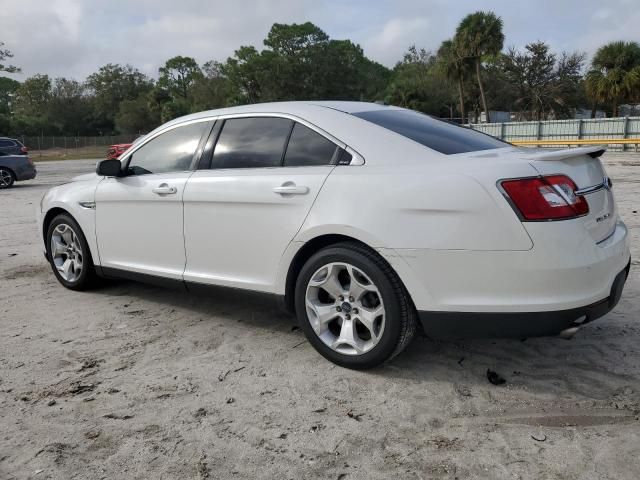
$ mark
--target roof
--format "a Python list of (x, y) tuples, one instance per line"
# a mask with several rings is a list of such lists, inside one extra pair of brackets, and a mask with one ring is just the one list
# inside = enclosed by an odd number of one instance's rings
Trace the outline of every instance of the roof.
[[(306, 102), (298, 102), (310, 105), (325, 107), (351, 114), (368, 111), (380, 110), (397, 109), (397, 107), (377, 103), (353, 101), (310, 101)], [(290, 103), (299, 103), (297, 102), (287, 102)]]
[(162, 127), (186, 121), (215, 116), (242, 113), (286, 113), (296, 115), (302, 115), (314, 111), (329, 109), (349, 114), (367, 111), (386, 109), (398, 109), (398, 107), (388, 106), (375, 103), (350, 101), (289, 101), (285, 102), (272, 102), (244, 105), (224, 108), (200, 112), (177, 118), (163, 125)]

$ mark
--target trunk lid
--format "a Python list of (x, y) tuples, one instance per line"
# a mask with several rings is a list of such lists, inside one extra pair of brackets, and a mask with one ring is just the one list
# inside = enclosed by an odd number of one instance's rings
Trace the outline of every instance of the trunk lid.
[(578, 191), (585, 190), (584, 196), (589, 206), (589, 213), (580, 219), (584, 222), (586, 229), (596, 242), (600, 242), (606, 238), (614, 231), (617, 218), (617, 212), (610, 181), (599, 158), (606, 149), (599, 146), (592, 147), (586, 147), (562, 149), (519, 149), (522, 155), (540, 175), (564, 174), (571, 178), (577, 185)]

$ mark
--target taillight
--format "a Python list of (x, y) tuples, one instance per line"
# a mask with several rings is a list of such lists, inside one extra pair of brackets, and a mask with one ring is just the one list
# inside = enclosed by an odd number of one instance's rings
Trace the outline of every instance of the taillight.
[(586, 215), (590, 210), (584, 197), (575, 194), (576, 184), (568, 177), (564, 175), (552, 175), (548, 176), (500, 181), (500, 185), (524, 220), (532, 221), (566, 219)]
[(23, 153), (27, 153), (28, 152), (28, 148), (26, 146), (22, 146), (24, 147), (21, 147), (20, 151)]

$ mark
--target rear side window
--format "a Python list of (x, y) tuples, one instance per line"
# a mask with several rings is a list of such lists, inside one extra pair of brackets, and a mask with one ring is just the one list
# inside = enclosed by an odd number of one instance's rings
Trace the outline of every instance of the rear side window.
[(435, 119), (429, 116), (410, 110), (377, 110), (357, 113), (353, 115), (398, 133), (427, 147), (447, 155), (507, 147), (509, 144), (490, 136), (474, 130), (447, 122)]
[(316, 132), (301, 124), (296, 123), (293, 129), (286, 151), (284, 162), (284, 166), (308, 166), (329, 165), (336, 153), (337, 146), (332, 142)]
[(290, 134), (293, 122), (289, 119), (270, 117), (252, 117), (226, 120), (223, 126), (214, 150), (211, 168), (252, 168), (280, 166), (285, 145)]
[(11, 147), (16, 146), (16, 142), (12, 141), (14, 140), (3, 139), (1, 140), (0, 141), (0, 147)]

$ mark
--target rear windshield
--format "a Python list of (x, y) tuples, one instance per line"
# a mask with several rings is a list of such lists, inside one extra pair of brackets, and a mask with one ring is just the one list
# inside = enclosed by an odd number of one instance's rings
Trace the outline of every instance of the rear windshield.
[(508, 147), (509, 144), (483, 133), (447, 122), (410, 110), (376, 110), (354, 113), (353, 115), (393, 131), (417, 142), (427, 147), (446, 155)]

